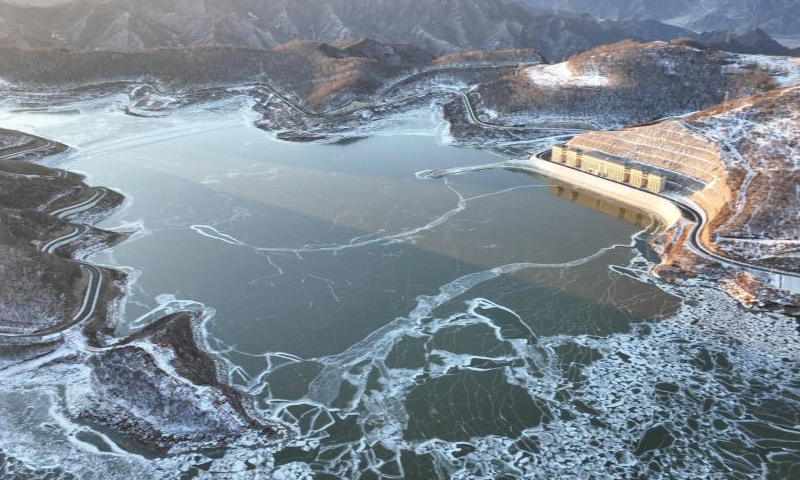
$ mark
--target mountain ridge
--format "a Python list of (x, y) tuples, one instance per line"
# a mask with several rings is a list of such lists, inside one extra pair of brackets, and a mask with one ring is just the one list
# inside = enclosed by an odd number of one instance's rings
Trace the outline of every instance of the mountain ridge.
[(576, 13), (588, 13), (599, 18), (619, 21), (653, 19), (699, 32), (729, 30), (740, 31), (761, 28), (771, 35), (800, 38), (800, 3), (794, 0), (674, 0), (670, 2), (656, 2), (648, 0), (605, 0), (601, 2), (593, 0), (521, 0), (528, 6), (540, 11), (551, 10), (560, 10)]
[(667, 25), (650, 23), (637, 29), (635, 24), (618, 25), (576, 15), (535, 14), (520, 4), (504, 0), (325, 0), (277, 0), (266, 2), (255, 0), (109, 0), (98, 2), (84, 0), (46, 7), (32, 7), (0, 2), (0, 38), (4, 46), (27, 49), (58, 47), (74, 50), (97, 50), (134, 51), (162, 47), (225, 45), (253, 47), (274, 47), (300, 37), (322, 43), (332, 43), (349, 38), (372, 38), (383, 43), (408, 43), (422, 48), (435, 55), (480, 50), (531, 48), (554, 60), (600, 45), (631, 38), (635, 40), (667, 40), (692, 34), (687, 30)]

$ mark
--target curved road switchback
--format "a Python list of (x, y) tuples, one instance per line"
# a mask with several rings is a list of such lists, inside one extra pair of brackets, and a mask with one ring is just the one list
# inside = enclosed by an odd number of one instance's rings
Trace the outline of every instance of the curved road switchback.
[(690, 235), (690, 246), (699, 254), (722, 263), (733, 265), (752, 270), (768, 273), (782, 275), (795, 278), (800, 278), (800, 274), (793, 272), (751, 264), (720, 255), (706, 247), (701, 240), (701, 236), (702, 232), (709, 222), (706, 214), (704, 210), (689, 200), (670, 195), (660, 195), (671, 201), (683, 211), (689, 214), (696, 225)]
[(0, 337), (31, 338), (35, 338), (64, 332), (74, 326), (79, 324), (88, 319), (94, 314), (101, 293), (102, 281), (102, 271), (97, 267), (93, 265), (81, 263), (81, 267), (89, 274), (89, 280), (81, 306), (79, 310), (69, 322), (44, 329), (28, 334), (6, 334), (0, 335)]
[(0, 338), (39, 338), (55, 334), (61, 333), (81, 323), (90, 318), (94, 315), (101, 292), (102, 282), (102, 271), (97, 267), (93, 265), (80, 263), (81, 268), (89, 274), (89, 281), (80, 308), (70, 321), (30, 333), (0, 333)]
[[(91, 264), (75, 261), (88, 275), (88, 282), (82, 302), (78, 311), (69, 322), (60, 324), (30, 333), (0, 333), (0, 338), (38, 338), (63, 332), (85, 321), (94, 315), (101, 293), (103, 275), (101, 269)], [(59, 248), (78, 240), (89, 228), (84, 225), (78, 225), (73, 227), (72, 231), (52, 240), (40, 248), (43, 253), (52, 254)], [(85, 207), (89, 203), (96, 204), (105, 194), (105, 189), (101, 194), (97, 193), (87, 201), (82, 202), (62, 210)]]
[(76, 240), (85, 233), (88, 228), (84, 225), (78, 225), (73, 227), (73, 231), (70, 233), (52, 240), (41, 248), (42, 252), (50, 254), (54, 253), (59, 248)]
[(90, 209), (97, 205), (107, 194), (108, 190), (102, 187), (95, 188), (95, 193), (88, 199), (82, 202), (59, 209), (52, 212), (50, 214), (58, 218), (65, 218)]

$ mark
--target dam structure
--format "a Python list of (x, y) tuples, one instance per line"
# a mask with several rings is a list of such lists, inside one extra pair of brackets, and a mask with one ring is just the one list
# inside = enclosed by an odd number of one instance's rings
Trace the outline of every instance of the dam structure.
[(603, 196), (590, 193), (590, 191), (567, 185), (553, 184), (548, 189), (549, 193), (552, 195), (619, 219), (638, 227), (645, 228), (649, 227), (652, 221), (651, 217), (643, 211)]
[[(654, 172), (637, 163), (623, 158), (592, 151), (583, 151), (563, 145), (555, 145), (550, 152), (543, 152), (530, 156), (526, 163), (531, 169), (550, 178), (600, 195), (631, 206), (635, 206), (654, 214), (662, 220), (661, 228), (668, 229), (677, 224), (683, 217), (682, 211), (671, 199), (664, 196), (668, 178), (664, 172)], [(551, 193), (561, 197), (575, 195), (563, 190)], [(617, 217), (620, 213), (625, 217), (630, 212), (615, 211)], [(591, 208), (604, 209), (604, 205), (594, 204)], [(632, 221), (644, 222), (643, 218)]]
[(603, 178), (657, 194), (661, 193), (666, 189), (667, 178), (661, 174), (644, 171), (640, 165), (627, 159), (597, 151), (586, 151), (561, 144), (553, 147), (550, 160), (555, 163), (579, 170)]

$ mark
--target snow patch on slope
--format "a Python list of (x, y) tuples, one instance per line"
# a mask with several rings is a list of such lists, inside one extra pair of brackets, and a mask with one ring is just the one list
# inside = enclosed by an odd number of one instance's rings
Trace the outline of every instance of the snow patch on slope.
[(579, 86), (582, 87), (599, 87), (609, 85), (609, 79), (597, 71), (581, 75), (577, 75), (572, 72), (567, 62), (563, 62), (555, 65), (538, 65), (527, 69), (526, 72), (531, 81), (538, 85), (549, 87)]
[(780, 87), (788, 87), (800, 83), (800, 62), (796, 59), (788, 57), (780, 57), (760, 55), (747, 55), (744, 54), (732, 56), (736, 63), (725, 67), (725, 73), (740, 73), (749, 66), (755, 64), (767, 71), (770, 74)]

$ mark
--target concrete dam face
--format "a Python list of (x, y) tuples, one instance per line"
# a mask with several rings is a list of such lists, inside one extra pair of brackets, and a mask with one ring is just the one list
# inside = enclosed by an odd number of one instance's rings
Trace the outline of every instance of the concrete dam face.
[(600, 195), (594, 194), (586, 190), (581, 189), (565, 184), (555, 184), (548, 187), (548, 192), (552, 195), (619, 219), (638, 227), (647, 228), (651, 223), (651, 218), (645, 211)]

